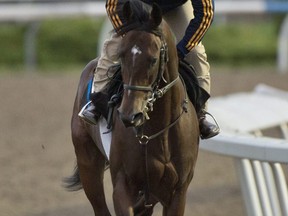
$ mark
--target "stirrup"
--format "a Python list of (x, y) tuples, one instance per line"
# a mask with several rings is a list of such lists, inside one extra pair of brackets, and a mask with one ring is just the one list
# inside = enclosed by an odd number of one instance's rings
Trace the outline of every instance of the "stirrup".
[(219, 129), (220, 132), (220, 128), (218, 124), (218, 123), (215, 118), (212, 114), (206, 111), (204, 111), (204, 115), (208, 114), (213, 120), (215, 124)]
[[(201, 130), (201, 126), (200, 129), (200, 135), (201, 139), (208, 139), (218, 135), (220, 132), (220, 128), (216, 120), (212, 114), (211, 114), (206, 111), (203, 112), (204, 116), (202, 119), (204, 121), (205, 121), (210, 124), (213, 125), (213, 123), (209, 123), (208, 119), (207, 121), (205, 115), (207, 114), (213, 119), (214, 123), (215, 123), (213, 127), (215, 128), (211, 130), (210, 129), (210, 133), (204, 133), (208, 131), (203, 130), (205, 131), (203, 131)], [(199, 121), (201, 121), (200, 119)]]
[[(97, 124), (97, 122), (95, 118), (95, 114), (91, 112), (89, 112), (89, 106), (95, 106), (92, 103), (92, 101), (90, 101), (85, 105), (83, 107), (78, 114), (79, 117), (84, 121), (90, 124), (95, 125)], [(86, 115), (89, 113), (91, 115)]]
[(85, 115), (84, 117), (83, 113), (92, 102), (93, 101), (90, 101), (86, 103), (82, 108), (78, 114), (79, 117), (81, 118), (85, 118)]

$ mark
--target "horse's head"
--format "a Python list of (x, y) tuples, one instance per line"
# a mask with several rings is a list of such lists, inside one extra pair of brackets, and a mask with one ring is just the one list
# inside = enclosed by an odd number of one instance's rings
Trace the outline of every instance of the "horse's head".
[[(124, 7), (123, 12), (133, 28), (129, 29), (123, 38), (120, 50), (120, 55), (122, 70), (122, 75), (124, 86), (124, 92), (121, 105), (118, 110), (121, 119), (126, 127), (132, 126), (136, 127), (142, 125), (148, 117), (147, 112), (152, 110), (153, 101), (155, 96), (155, 91), (158, 87), (163, 72), (166, 64), (167, 54), (166, 43), (162, 35), (161, 29), (162, 15), (160, 8), (156, 5), (153, 5), (152, 9), (148, 9), (137, 1), (132, 1), (125, 4)], [(140, 4), (134, 4), (138, 2)]]

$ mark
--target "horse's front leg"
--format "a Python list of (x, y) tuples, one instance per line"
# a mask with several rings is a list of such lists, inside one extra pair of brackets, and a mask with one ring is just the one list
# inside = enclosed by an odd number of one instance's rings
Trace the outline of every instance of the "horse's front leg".
[(133, 185), (128, 182), (126, 177), (125, 176), (124, 172), (119, 171), (113, 181), (113, 176), (112, 179), (114, 187), (113, 192), (113, 199), (115, 212), (117, 216), (151, 216), (153, 212), (154, 207), (157, 202), (155, 200), (151, 202), (151, 207), (145, 207), (145, 202), (144, 195), (140, 195)]
[(86, 195), (90, 202), (93, 208), (95, 215), (107, 216), (111, 216), (105, 200), (104, 188), (103, 183), (105, 163), (105, 158), (98, 149), (93, 141), (87, 132), (84, 127), (77, 127), (72, 130), (72, 137), (76, 155), (77, 159), (77, 163), (81, 182)]
[(169, 206), (163, 208), (163, 216), (182, 216), (184, 215), (186, 200), (186, 195), (189, 184), (190, 183), (187, 183), (183, 185), (176, 190), (172, 198), (171, 202)]
[(113, 185), (113, 197), (114, 209), (117, 216), (134, 216), (133, 203), (134, 198), (135, 196), (132, 191), (131, 185), (129, 185), (125, 175), (123, 171), (119, 170), (115, 175), (112, 172), (111, 174)]

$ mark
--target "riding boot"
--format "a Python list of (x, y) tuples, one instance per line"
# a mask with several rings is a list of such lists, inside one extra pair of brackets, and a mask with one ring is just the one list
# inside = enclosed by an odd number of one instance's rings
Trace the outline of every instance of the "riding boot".
[(81, 110), (78, 115), (79, 117), (88, 123), (94, 125), (96, 125), (99, 118), (102, 116), (107, 120), (108, 118), (108, 112), (109, 112), (108, 108), (108, 104), (109, 98), (108, 100), (108, 96), (104, 91), (102, 92), (95, 92), (90, 94), (91, 101), (88, 102)]
[(209, 122), (206, 118), (206, 115), (207, 113), (203, 108), (198, 115), (199, 122), (200, 134), (201, 139), (208, 139), (213, 137), (219, 134), (220, 133), (220, 129), (219, 126)]
[(86, 105), (85, 104), (81, 110), (78, 115), (81, 119), (90, 124), (95, 125), (97, 124), (97, 120), (100, 118), (101, 114), (96, 111), (95, 106), (92, 101), (89, 101)]

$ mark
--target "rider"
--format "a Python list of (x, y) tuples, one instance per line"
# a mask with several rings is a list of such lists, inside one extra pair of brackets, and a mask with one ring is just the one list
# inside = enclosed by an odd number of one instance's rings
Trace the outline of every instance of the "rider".
[[(179, 59), (184, 59), (192, 65), (195, 69), (197, 78), (201, 87), (209, 93), (210, 93), (210, 66), (207, 60), (205, 49), (201, 41), (204, 35), (210, 26), (213, 19), (214, 11), (214, 0), (140, 0), (143, 2), (152, 5), (153, 3), (157, 3), (163, 11), (163, 17), (170, 27), (176, 36), (178, 55)], [(100, 92), (109, 80), (107, 74), (108, 68), (118, 60), (117, 50), (121, 40), (121, 37), (115, 34), (110, 38), (105, 41), (94, 75), (94, 92)], [(107, 13), (114, 28), (117, 33), (121, 33), (122, 27), (125, 26), (125, 20), (122, 14), (122, 7), (127, 0), (106, 0), (106, 7)], [(207, 139), (217, 135), (220, 130), (218, 126), (207, 121), (206, 117), (207, 103), (198, 114), (200, 131), (202, 139)], [(90, 123), (96, 124), (96, 120), (95, 117), (100, 115), (96, 112), (94, 104), (90, 103), (90, 105), (83, 108), (78, 115)]]

